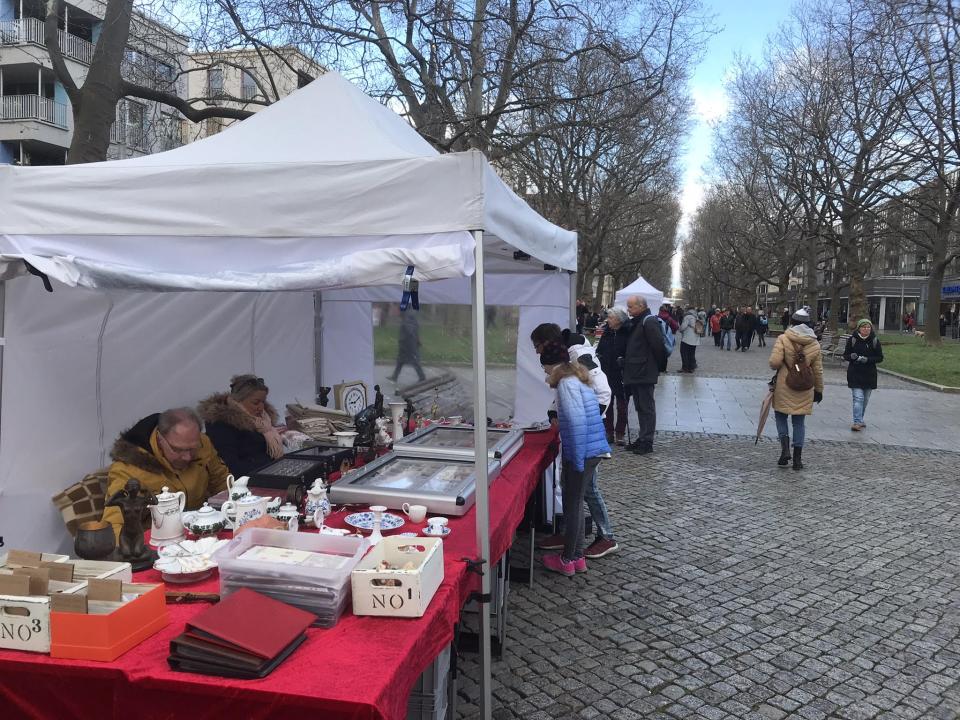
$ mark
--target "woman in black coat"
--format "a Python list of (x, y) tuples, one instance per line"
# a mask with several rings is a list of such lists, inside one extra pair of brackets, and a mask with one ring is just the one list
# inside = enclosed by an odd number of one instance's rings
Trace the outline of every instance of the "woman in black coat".
[(630, 328), (629, 317), (625, 311), (620, 308), (612, 308), (607, 311), (606, 326), (596, 348), (596, 353), (611, 390), (612, 396), (603, 419), (609, 443), (615, 440), (618, 445), (623, 445), (627, 421), (628, 403), (626, 391), (624, 387), (622, 366), (624, 361)]
[(237, 477), (249, 474), (283, 456), (283, 447), (279, 430), (276, 426), (278, 418), (276, 410), (266, 399), (269, 391), (262, 378), (251, 375), (240, 375), (232, 378), (229, 393), (217, 393), (200, 402), (197, 409), (205, 424), (205, 432), (231, 473)]
[(844, 360), (848, 362), (847, 375), (848, 385), (852, 392), (853, 424), (850, 428), (854, 431), (863, 430), (866, 426), (863, 421), (871, 393), (877, 388), (877, 364), (883, 361), (883, 352), (870, 320), (864, 318), (858, 322), (856, 331), (847, 341), (843, 356)]

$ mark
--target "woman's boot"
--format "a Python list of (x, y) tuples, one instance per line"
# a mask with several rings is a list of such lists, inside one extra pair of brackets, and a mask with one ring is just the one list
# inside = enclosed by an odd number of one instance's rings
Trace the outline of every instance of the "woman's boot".
[(800, 470), (804, 467), (801, 461), (802, 448), (798, 447), (793, 447), (793, 470)]
[(780, 435), (781, 455), (778, 461), (778, 465), (783, 467), (787, 466), (791, 459), (790, 444), (790, 439), (788, 435)]

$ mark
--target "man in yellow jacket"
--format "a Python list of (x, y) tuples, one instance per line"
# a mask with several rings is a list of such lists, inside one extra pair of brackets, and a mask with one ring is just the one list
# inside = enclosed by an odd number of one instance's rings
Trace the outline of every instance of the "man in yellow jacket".
[[(226, 479), (229, 472), (206, 435), (201, 432), (201, 420), (191, 408), (176, 408), (145, 417), (119, 436), (111, 450), (112, 463), (109, 470), (106, 496), (110, 497), (123, 488), (129, 479), (134, 478), (140, 481), (141, 488), (157, 494), (166, 486), (171, 492), (182, 491), (186, 494), (186, 510), (197, 509), (211, 496), (226, 489)], [(106, 507), (103, 514), (103, 520), (110, 522), (118, 538), (123, 525), (122, 515), (118, 507)]]

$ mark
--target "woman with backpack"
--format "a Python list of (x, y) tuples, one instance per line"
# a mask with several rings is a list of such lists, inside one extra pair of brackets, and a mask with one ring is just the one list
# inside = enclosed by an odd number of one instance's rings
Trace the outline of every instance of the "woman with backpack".
[[(775, 340), (769, 361), (770, 367), (776, 371), (773, 404), (781, 449), (778, 465), (784, 468), (792, 459), (794, 471), (803, 469), (802, 458), (805, 430), (805, 416), (812, 414), (814, 402), (819, 403), (823, 397), (823, 368), (820, 346), (809, 324), (811, 319), (807, 310), (801, 309), (792, 314), (789, 328)], [(787, 421), (790, 416), (793, 428), (793, 453), (791, 454), (790, 434)]]
[(877, 387), (877, 364), (883, 361), (883, 353), (879, 340), (873, 330), (872, 322), (868, 319), (861, 319), (857, 324), (856, 332), (846, 342), (843, 359), (848, 362), (847, 375), (848, 386), (852, 393), (853, 423), (850, 430), (857, 431), (863, 430), (866, 426), (863, 421), (870, 395)]

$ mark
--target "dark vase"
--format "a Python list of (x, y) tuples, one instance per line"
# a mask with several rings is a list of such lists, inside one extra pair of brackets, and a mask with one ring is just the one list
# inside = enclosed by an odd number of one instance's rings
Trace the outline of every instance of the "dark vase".
[(111, 555), (115, 549), (116, 543), (113, 529), (110, 523), (102, 521), (83, 522), (78, 528), (74, 547), (77, 557), (89, 560), (102, 560)]

